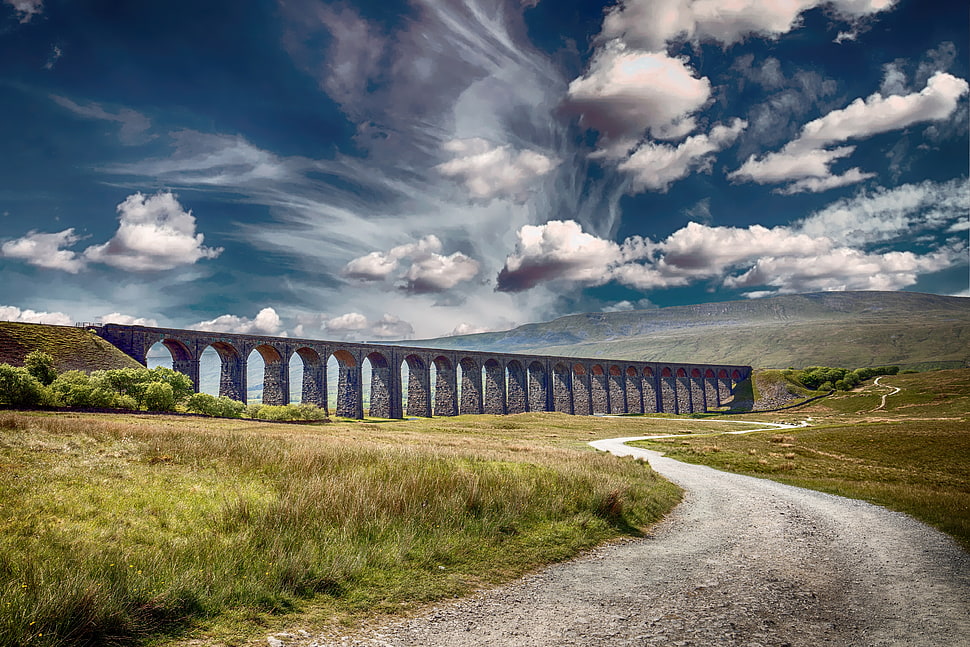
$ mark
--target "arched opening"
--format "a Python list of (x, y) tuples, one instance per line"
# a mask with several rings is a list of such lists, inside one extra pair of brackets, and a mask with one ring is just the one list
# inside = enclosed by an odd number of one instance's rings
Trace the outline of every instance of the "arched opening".
[(428, 417), (432, 416), (432, 400), (431, 377), (429, 367), (422, 358), (414, 354), (406, 355), (402, 367), (402, 381), (407, 384), (404, 406), (408, 416)]
[(676, 370), (676, 382), (675, 384), (678, 413), (684, 414), (693, 412), (691, 401), (691, 386), (689, 382), (687, 371), (682, 366)]
[(625, 389), (626, 387), (626, 407), (627, 413), (643, 413), (643, 404), (642, 381), (639, 373), (635, 367), (630, 366), (626, 370)]
[(623, 372), (619, 366), (614, 365), (609, 367), (609, 392), (610, 414), (621, 414), (626, 412), (626, 395), (625, 382)]
[(718, 402), (720, 406), (724, 406), (733, 400), (731, 380), (726, 369), (721, 368), (718, 372), (717, 383)]
[(646, 366), (642, 372), (642, 389), (643, 407), (644, 413), (655, 413), (660, 409), (657, 401), (657, 393), (655, 377), (652, 368)]
[[(334, 351), (328, 361), (328, 383), (337, 385), (335, 394), (336, 414), (339, 417), (358, 419), (363, 419), (363, 403), (362, 370), (355, 357), (348, 351), (341, 349)], [(335, 376), (331, 378), (331, 369), (333, 365)]]
[[(247, 402), (246, 395), (246, 373), (243, 369), (243, 358), (234, 346), (226, 342), (213, 342), (203, 352), (200, 357), (200, 374), (205, 375), (207, 379), (201, 381), (201, 391), (215, 395), (224, 396), (237, 401)], [(217, 387), (209, 382), (212, 378), (218, 379)]]
[(400, 384), (395, 385), (390, 363), (384, 355), (375, 351), (367, 355), (363, 363), (364, 383), (368, 383), (366, 379), (368, 364), (370, 368), (369, 395), (365, 389), (364, 398), (369, 401), (368, 412), (370, 416), (381, 418), (400, 418), (400, 399), (395, 403), (394, 399), (400, 397)]
[(736, 383), (741, 381), (741, 375), (739, 371), (735, 370), (734, 370), (732, 374), (732, 380)]
[(299, 402), (313, 404), (326, 409), (328, 404), (327, 393), (326, 373), (324, 363), (318, 352), (310, 347), (298, 348), (292, 356), (289, 363), (290, 402)]
[[(146, 366), (150, 369), (161, 366), (181, 372), (190, 377), (196, 390), (199, 388), (199, 377), (198, 364), (193, 360), (191, 352), (183, 342), (173, 339), (164, 339), (153, 344), (146, 353)], [(217, 384), (217, 380), (212, 381)]]
[(464, 414), (479, 414), (483, 413), (482, 404), (482, 369), (474, 359), (465, 357), (459, 361), (460, 372), (459, 401), (459, 413)]
[(691, 377), (690, 382), (691, 406), (691, 412), (705, 412), (707, 407), (706, 401), (706, 397), (703, 380), (703, 375), (700, 369), (695, 367), (691, 369), (690, 373)]
[(530, 411), (546, 411), (549, 409), (548, 404), (548, 378), (544, 367), (539, 361), (533, 361), (528, 368), (528, 407)]
[(554, 410), (558, 412), (573, 414), (573, 409), (571, 379), (570, 370), (564, 363), (557, 363), (553, 368), (552, 380), (553, 400)]
[(708, 368), (704, 374), (704, 385), (705, 401), (708, 408), (721, 406), (720, 398), (717, 379), (715, 373), (712, 369)]
[(526, 372), (522, 364), (517, 360), (511, 360), (506, 367), (507, 400), (506, 401), (507, 413), (512, 414), (523, 413), (528, 410), (527, 393), (527, 381)]
[(572, 366), (572, 374), (573, 412), (577, 415), (592, 415), (592, 408), (590, 388), (590, 378), (589, 373), (583, 364), (577, 363)]
[(434, 374), (434, 395), (433, 416), (454, 416), (458, 414), (458, 392), (456, 371), (450, 360), (443, 356), (436, 356), (432, 363)]
[(255, 347), (248, 357), (247, 364), (247, 390), (250, 401), (259, 401), (267, 405), (283, 405), (288, 402), (289, 386), (289, 378), (287, 368), (278, 349), (268, 344), (264, 344)]
[(676, 381), (672, 371), (669, 367), (665, 367), (661, 370), (660, 387), (660, 403), (662, 408), (662, 412), (666, 413), (675, 414), (679, 413), (677, 396)]
[(506, 402), (505, 369), (501, 363), (494, 359), (488, 359), (483, 366), (484, 392), (484, 410), (485, 414), (502, 415), (506, 414)]
[(591, 376), (591, 389), (592, 410), (594, 414), (607, 414), (610, 412), (609, 399), (610, 394), (609, 391), (606, 372), (601, 365), (595, 364), (590, 368)]

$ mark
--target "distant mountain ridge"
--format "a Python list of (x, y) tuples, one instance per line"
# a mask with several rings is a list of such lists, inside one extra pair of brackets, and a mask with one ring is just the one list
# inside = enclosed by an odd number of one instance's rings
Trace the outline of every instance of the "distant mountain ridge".
[(894, 364), (916, 367), (933, 364), (956, 367), (970, 364), (970, 299), (910, 292), (825, 292), (622, 312), (575, 314), (544, 323), (527, 324), (507, 331), (404, 342), (413, 345), (439, 348), (515, 352), (689, 362), (750, 364), (756, 367), (778, 367), (816, 365), (871, 365)]

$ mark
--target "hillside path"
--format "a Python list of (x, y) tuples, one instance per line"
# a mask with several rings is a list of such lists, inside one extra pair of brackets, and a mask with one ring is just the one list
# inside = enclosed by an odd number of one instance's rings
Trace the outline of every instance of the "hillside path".
[(305, 645), (406, 646), (624, 646), (643, 645), (784, 646), (815, 645), (876, 646), (970, 645), (970, 556), (948, 537), (904, 515), (871, 504), (674, 461), (654, 452), (623, 445), (628, 438), (592, 442), (598, 449), (645, 458), (657, 472), (685, 488), (685, 500), (646, 538), (607, 546), (571, 562), (554, 565), (515, 583), (434, 609), (422, 617), (387, 626), (362, 637), (298, 642)]
[(890, 396), (898, 394), (902, 389), (898, 387), (892, 386), (879, 384), (882, 376), (878, 376), (874, 381), (874, 385), (882, 387), (887, 386), (892, 390), (881, 395), (881, 401), (880, 405), (873, 410), (874, 411), (885, 409), (887, 398)]

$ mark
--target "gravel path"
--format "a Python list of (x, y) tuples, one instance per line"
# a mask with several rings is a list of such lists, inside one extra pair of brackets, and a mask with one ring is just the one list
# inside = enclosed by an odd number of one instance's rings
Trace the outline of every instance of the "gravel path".
[(687, 489), (685, 500), (648, 538), (607, 546), (577, 560), (553, 566), (513, 584), (434, 609), (423, 617), (390, 625), (363, 637), (330, 639), (281, 635), (269, 641), (275, 645), (434, 646), (517, 646), (735, 645), (970, 646), (970, 557), (948, 537), (901, 514), (861, 502), (674, 461), (651, 451), (626, 447), (619, 439), (592, 443), (600, 449), (647, 458), (656, 471)]

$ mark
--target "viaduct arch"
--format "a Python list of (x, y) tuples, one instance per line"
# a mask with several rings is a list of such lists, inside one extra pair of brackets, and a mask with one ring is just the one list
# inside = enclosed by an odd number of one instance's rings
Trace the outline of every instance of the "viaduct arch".
[[(210, 346), (217, 352), (221, 362), (219, 394), (245, 402), (247, 395), (247, 361), (253, 351), (259, 352), (264, 364), (263, 403), (279, 405), (288, 403), (290, 391), (289, 364), (295, 355), (303, 362), (302, 401), (315, 404), (340, 417), (363, 419), (363, 360), (371, 364), (371, 391), (370, 416), (389, 418), (409, 416), (452, 416), (460, 414), (510, 414), (531, 411), (555, 411), (577, 415), (639, 413), (695, 413), (722, 406), (732, 395), (737, 384), (751, 376), (751, 366), (691, 364), (434, 349), (418, 347), (285, 338), (113, 324), (92, 327), (93, 331), (144, 365), (150, 348), (157, 343), (165, 345), (172, 357), (174, 369), (189, 376), (198, 391), (200, 356)], [(326, 366), (331, 357), (339, 364), (336, 402), (329, 402)], [(408, 369), (407, 384), (402, 384), (403, 365)], [(402, 403), (406, 394), (407, 411)]]

